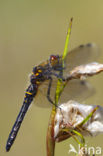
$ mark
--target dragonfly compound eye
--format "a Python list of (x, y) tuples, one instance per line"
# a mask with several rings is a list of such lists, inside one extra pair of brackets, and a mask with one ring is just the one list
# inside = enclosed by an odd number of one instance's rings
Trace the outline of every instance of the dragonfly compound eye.
[(52, 66), (58, 64), (59, 60), (59, 55), (51, 55), (50, 58), (50, 63)]

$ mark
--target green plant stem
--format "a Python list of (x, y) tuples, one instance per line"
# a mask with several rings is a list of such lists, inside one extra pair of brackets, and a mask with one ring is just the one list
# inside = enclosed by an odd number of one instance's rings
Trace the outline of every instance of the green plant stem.
[[(69, 44), (71, 31), (73, 18), (71, 18), (71, 20), (69, 24), (69, 28), (68, 29), (65, 43), (64, 50), (62, 58), (62, 67), (64, 68), (65, 65), (64, 64), (65, 59), (68, 52), (68, 46)], [(61, 79), (58, 79), (56, 91), (55, 96), (55, 105), (58, 105), (58, 102), (61, 94), (66, 84), (65, 82), (64, 85)], [(63, 75), (63, 71), (64, 70), (60, 71), (60, 75), (62, 76)]]
[(47, 148), (46, 146), (47, 150), (47, 156), (54, 156), (55, 146), (54, 133), (54, 122), (56, 111), (56, 107), (53, 105), (50, 117), (48, 128), (47, 133), (46, 142)]
[[(64, 87), (63, 88), (63, 83), (61, 79), (58, 79), (57, 86), (55, 94), (55, 105), (53, 105), (52, 110), (50, 117), (48, 128), (46, 141), (47, 149), (47, 156), (54, 156), (55, 146), (54, 134), (54, 130), (55, 122), (54, 124), (55, 119), (56, 109), (58, 107), (56, 107), (58, 104), (59, 98), (62, 92)], [(70, 24), (69, 26), (67, 35), (64, 49), (62, 60), (63, 68), (64, 66), (64, 60), (67, 54), (67, 52), (70, 36), (72, 24), (72, 20), (71, 18)], [(63, 73), (63, 71), (60, 71), (61, 76)]]

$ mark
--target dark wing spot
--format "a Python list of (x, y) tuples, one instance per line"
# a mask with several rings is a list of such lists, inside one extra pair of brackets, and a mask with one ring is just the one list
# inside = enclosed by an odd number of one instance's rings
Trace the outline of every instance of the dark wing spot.
[(81, 48), (82, 48), (85, 46), (83, 45), (78, 46)]
[(86, 85), (86, 81), (85, 80), (81, 80), (80, 83), (82, 85)]
[(87, 45), (85, 46), (92, 47), (93, 44), (92, 43), (88, 43), (89, 44), (85, 44)]

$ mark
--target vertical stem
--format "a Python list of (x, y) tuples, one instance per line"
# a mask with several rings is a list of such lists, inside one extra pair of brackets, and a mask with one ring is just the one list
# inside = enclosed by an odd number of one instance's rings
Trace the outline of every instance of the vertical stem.
[[(55, 105), (53, 105), (52, 110), (50, 117), (48, 128), (47, 133), (46, 144), (47, 152), (47, 156), (54, 156), (55, 149), (55, 145), (54, 132), (54, 127), (55, 125), (54, 120), (55, 122), (56, 107), (58, 104), (59, 99), (61, 92), (62, 94), (63, 88), (63, 84), (61, 79), (58, 79), (56, 91), (55, 96)], [(71, 19), (67, 34), (66, 41), (65, 40), (65, 44), (62, 60), (63, 62), (62, 63), (64, 68), (64, 60), (67, 54), (67, 52), (69, 41), (71, 30), (72, 23), (72, 19)], [(60, 72), (61, 76), (63, 74), (63, 70), (61, 70)]]
[(47, 133), (46, 143), (47, 147), (46, 146), (47, 150), (47, 156), (54, 156), (55, 146), (54, 133), (54, 121), (56, 112), (56, 108), (53, 104), (52, 111), (50, 117), (48, 128)]
[(65, 44), (63, 55), (62, 57), (63, 61), (65, 60), (68, 50), (68, 46), (69, 44), (71, 31), (73, 18), (71, 18), (71, 20), (69, 24), (69, 27), (67, 33)]
[[(71, 31), (73, 18), (71, 18), (71, 20), (69, 24), (69, 28), (68, 29), (65, 43), (64, 50), (62, 58), (62, 67), (64, 68), (65, 65), (64, 64), (65, 59), (68, 52), (68, 46), (69, 44)], [(65, 87), (66, 84), (63, 84), (62, 80), (60, 79), (58, 79), (56, 91), (55, 96), (55, 103), (57, 106), (59, 99), (59, 98), (62, 92), (64, 87)], [(60, 71), (60, 75), (63, 76), (63, 71), (64, 70)]]

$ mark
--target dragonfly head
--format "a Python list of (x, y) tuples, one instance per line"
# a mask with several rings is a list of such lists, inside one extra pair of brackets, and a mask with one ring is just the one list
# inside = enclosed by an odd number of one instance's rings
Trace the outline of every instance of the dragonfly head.
[(60, 71), (62, 67), (62, 57), (58, 55), (51, 55), (49, 61), (52, 68), (58, 71)]
[(53, 67), (58, 66), (60, 60), (60, 56), (58, 55), (50, 55), (49, 62), (50, 60), (50, 65)]

